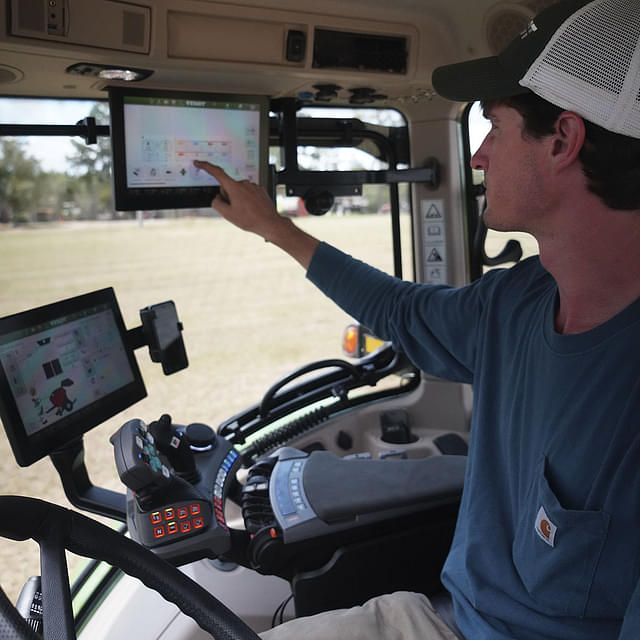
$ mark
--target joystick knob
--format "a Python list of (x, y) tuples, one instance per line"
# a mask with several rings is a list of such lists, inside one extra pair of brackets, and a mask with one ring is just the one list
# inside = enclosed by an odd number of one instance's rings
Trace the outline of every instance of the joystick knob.
[(213, 429), (207, 425), (200, 423), (191, 423), (185, 429), (184, 434), (189, 444), (189, 448), (194, 452), (203, 452), (212, 450), (216, 445), (216, 435)]
[(185, 436), (173, 427), (171, 416), (164, 414), (156, 421), (152, 422), (149, 426), (149, 430), (155, 438), (156, 445), (159, 450), (167, 456), (178, 476), (193, 484), (199, 481), (200, 476), (195, 464), (188, 440)]

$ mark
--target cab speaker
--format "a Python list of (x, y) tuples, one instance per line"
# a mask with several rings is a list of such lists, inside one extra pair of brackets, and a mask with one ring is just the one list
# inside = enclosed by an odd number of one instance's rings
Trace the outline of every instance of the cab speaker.
[(0, 84), (9, 84), (17, 82), (23, 78), (24, 76), (23, 72), (18, 69), (4, 65), (0, 65)]
[(151, 22), (151, 8), (121, 0), (31, 0), (8, 0), (10, 9), (10, 34), (17, 37), (64, 42), (84, 46), (148, 54), (150, 46)]
[(12, 2), (11, 8), (15, 17), (15, 23), (19, 30), (40, 33), (46, 33), (46, 4), (44, 0), (20, 0), (20, 2)]
[(485, 15), (485, 30), (486, 38), (489, 49), (493, 55), (497, 55), (520, 33), (524, 30), (529, 22), (534, 17), (535, 12), (527, 6), (514, 3), (500, 3), (493, 6), (489, 12)]
[(129, 45), (140, 48), (146, 47), (146, 15), (142, 13), (124, 10), (122, 14), (122, 44)]

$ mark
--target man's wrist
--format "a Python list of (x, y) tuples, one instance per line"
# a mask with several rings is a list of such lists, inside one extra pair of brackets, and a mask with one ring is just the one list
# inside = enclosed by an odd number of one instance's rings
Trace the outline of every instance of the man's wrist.
[(293, 232), (294, 234), (297, 229), (290, 219), (278, 214), (278, 217), (274, 219), (272, 224), (261, 234), (265, 241), (266, 242), (281, 246), (285, 242), (287, 237)]
[(270, 225), (269, 230), (262, 234), (265, 241), (274, 244), (294, 258), (297, 261), (306, 269), (309, 265), (314, 252), (320, 242), (296, 226), (290, 218), (280, 217), (275, 224)]

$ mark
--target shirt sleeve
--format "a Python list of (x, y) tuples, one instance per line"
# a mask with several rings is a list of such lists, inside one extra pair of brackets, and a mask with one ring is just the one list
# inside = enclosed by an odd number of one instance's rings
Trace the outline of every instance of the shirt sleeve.
[(307, 273), (307, 278), (350, 315), (369, 328), (377, 337), (392, 341), (395, 347), (405, 353), (416, 366), (427, 373), (451, 380), (472, 383), (479, 322), (486, 301), (488, 285), (483, 279), (466, 287), (458, 288), (446, 286), (419, 284), (402, 281), (361, 262), (322, 242), (314, 254)]

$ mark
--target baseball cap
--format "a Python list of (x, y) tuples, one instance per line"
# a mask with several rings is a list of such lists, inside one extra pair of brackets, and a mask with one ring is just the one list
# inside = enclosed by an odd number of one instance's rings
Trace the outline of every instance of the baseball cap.
[(587, 120), (611, 131), (640, 139), (640, 3), (636, 0), (567, 0), (550, 6), (533, 19), (521, 33), (499, 55), (440, 67), (434, 70), (432, 80), (434, 90), (443, 97), (458, 101), (489, 100), (531, 92), (564, 109), (574, 111)]

